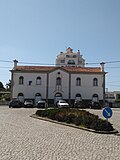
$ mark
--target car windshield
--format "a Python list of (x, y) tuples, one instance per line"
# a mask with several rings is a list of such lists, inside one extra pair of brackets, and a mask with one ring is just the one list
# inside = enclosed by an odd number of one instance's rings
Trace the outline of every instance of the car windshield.
[(32, 103), (34, 101), (30, 100), (26, 100), (25, 103)]
[(45, 101), (38, 101), (38, 103), (45, 103)]

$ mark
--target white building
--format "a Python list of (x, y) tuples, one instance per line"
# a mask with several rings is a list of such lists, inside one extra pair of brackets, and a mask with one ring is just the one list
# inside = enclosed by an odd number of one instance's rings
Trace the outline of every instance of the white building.
[[(111, 92), (107, 90), (109, 89), (106, 89), (105, 96), (106, 105), (109, 105), (111, 107), (120, 107), (120, 91), (113, 91)], [(118, 102), (117, 103), (117, 101), (118, 101)]]
[(104, 64), (102, 63), (100, 67), (85, 67), (85, 61), (80, 54), (80, 52), (74, 53), (73, 52), (71, 48), (68, 48), (65, 53), (61, 52), (60, 53), (57, 57), (56, 62), (56, 66), (21, 66), (17, 65), (18, 61), (14, 60), (14, 67), (11, 71), (12, 86), (12, 98), (17, 98), (23, 101), (27, 99), (31, 99), (33, 100), (35, 104), (41, 99), (45, 99), (49, 104), (55, 104), (58, 100), (59, 99), (63, 99), (67, 100), (71, 105), (75, 101), (73, 100), (78, 99), (82, 101), (87, 104), (88, 103), (92, 100), (94, 101), (98, 101), (102, 103), (104, 101), (105, 85), (105, 79)]

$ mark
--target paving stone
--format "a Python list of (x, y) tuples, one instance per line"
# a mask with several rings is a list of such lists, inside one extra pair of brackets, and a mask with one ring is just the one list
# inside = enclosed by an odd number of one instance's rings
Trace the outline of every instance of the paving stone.
[[(101, 134), (93, 133), (86, 131), (57, 124), (49, 122), (36, 119), (30, 117), (31, 114), (34, 114), (37, 109), (21, 108), (16, 109), (14, 108), (8, 108), (8, 106), (0, 107), (0, 160), (120, 160), (120, 136), (118, 135)], [(120, 132), (120, 109), (113, 109), (113, 116), (110, 121)], [(90, 110), (91, 113), (97, 114), (102, 118), (102, 110)]]

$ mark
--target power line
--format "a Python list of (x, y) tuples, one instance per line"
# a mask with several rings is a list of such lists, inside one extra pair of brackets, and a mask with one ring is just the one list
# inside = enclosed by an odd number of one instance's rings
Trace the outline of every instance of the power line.
[(101, 64), (97, 62), (98, 63), (94, 63), (90, 62), (92, 63), (85, 63), (86, 65), (90, 65)]
[(9, 68), (10, 69), (12, 67), (0, 67), (0, 68), (4, 68), (8, 69)]
[(120, 61), (107, 61), (109, 62), (104, 62), (107, 63), (120, 63)]
[[(56, 64), (51, 64), (47, 63), (49, 64), (44, 63), (30, 62), (17, 62), (20, 64), (31, 64), (36, 65), (34, 64), (39, 65), (54, 65)], [(103, 61), (102, 63), (108, 64), (111, 63), (120, 63), (120, 61)], [(89, 65), (90, 64), (91, 65), (100, 64), (102, 62), (88, 62), (84, 64)], [(13, 61), (7, 60), (0, 60), (0, 62), (11, 63), (13, 63)]]
[(17, 62), (20, 64), (26, 64), (39, 65), (54, 65), (56, 64), (52, 64), (42, 63), (37, 63), (33, 62), (35, 63), (31, 62)]
[(107, 84), (107, 86), (111, 86), (120, 87), (120, 85), (111, 85)]
[(104, 67), (110, 69), (108, 68), (112, 69), (115, 69), (120, 68), (120, 67)]
[(117, 83), (118, 82), (119, 84), (120, 81), (112, 81), (110, 82), (106, 82), (109, 83)]
[(12, 63), (13, 63), (13, 61), (1, 60), (0, 61), (1, 62)]
[[(120, 63), (120, 61), (103, 61), (103, 63), (107, 64), (112, 63)], [(85, 63), (88, 64), (100, 64), (102, 62), (97, 63), (99, 62), (95, 63)]]

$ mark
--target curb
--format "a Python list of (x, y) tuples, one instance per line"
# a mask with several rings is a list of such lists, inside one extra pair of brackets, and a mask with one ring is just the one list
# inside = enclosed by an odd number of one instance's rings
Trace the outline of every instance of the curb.
[(63, 123), (65, 122), (60, 122), (46, 118), (40, 117), (35, 114), (31, 115), (30, 117), (42, 120), (54, 123), (67, 126), (75, 128), (80, 129), (91, 132), (101, 134), (115, 134), (120, 133), (115, 129), (112, 131), (98, 131), (91, 129), (85, 128), (71, 124)]

